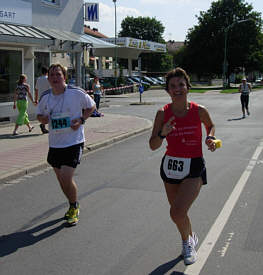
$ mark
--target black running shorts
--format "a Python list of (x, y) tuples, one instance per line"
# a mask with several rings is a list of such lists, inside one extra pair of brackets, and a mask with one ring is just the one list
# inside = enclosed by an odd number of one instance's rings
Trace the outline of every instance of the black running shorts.
[(174, 184), (180, 184), (184, 179), (189, 178), (196, 178), (201, 177), (203, 182), (203, 184), (207, 184), (207, 177), (206, 172), (205, 161), (203, 157), (193, 158), (191, 160), (190, 167), (190, 171), (188, 175), (181, 179), (176, 179), (167, 177), (164, 171), (164, 163), (165, 155), (162, 159), (161, 165), (160, 168), (160, 175), (163, 181), (167, 183)]
[(63, 165), (71, 167), (76, 168), (79, 163), (83, 152), (84, 144), (85, 143), (81, 143), (69, 147), (61, 148), (54, 148), (50, 147), (48, 152), (47, 161), (52, 167), (60, 169)]

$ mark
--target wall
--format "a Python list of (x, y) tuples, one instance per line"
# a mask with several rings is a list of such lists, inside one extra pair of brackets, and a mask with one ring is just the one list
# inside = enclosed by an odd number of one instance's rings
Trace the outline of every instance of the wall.
[(53, 29), (57, 29), (69, 31), (79, 33), (83, 33), (84, 20), (83, 17), (84, 16), (83, 9), (83, 0), (65, 0), (61, 1), (61, 7), (57, 8), (51, 7), (42, 3), (41, 0), (33, 0), (32, 3), (33, 16), (32, 17), (33, 26), (48, 27)]

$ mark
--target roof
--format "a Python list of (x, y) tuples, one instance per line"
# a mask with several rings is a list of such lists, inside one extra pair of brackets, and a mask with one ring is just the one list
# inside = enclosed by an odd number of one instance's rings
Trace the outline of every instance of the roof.
[(99, 32), (98, 29), (94, 28), (92, 29), (88, 26), (85, 25), (84, 28), (84, 33), (92, 36), (98, 38), (108, 38), (107, 36)]

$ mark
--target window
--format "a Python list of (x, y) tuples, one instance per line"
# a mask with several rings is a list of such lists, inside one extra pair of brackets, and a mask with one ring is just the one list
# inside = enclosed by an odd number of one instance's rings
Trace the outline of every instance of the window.
[(61, 5), (61, 1), (63, 0), (41, 0), (42, 3), (46, 5), (56, 7), (60, 7)]
[(22, 51), (18, 50), (10, 50), (0, 49), (0, 102), (9, 102), (13, 101), (14, 91), (16, 86), (16, 82), (19, 78), (19, 76), (22, 72)]

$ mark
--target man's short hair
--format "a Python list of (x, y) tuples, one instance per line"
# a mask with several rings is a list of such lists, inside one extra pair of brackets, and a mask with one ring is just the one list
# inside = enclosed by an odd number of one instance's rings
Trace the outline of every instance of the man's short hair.
[(66, 79), (67, 72), (65, 67), (58, 63), (50, 65), (49, 69), (48, 70), (48, 74), (49, 76), (49, 72), (55, 68), (60, 68), (63, 74), (65, 79)]
[(48, 72), (48, 68), (46, 66), (42, 66), (41, 70), (42, 74), (47, 74)]

